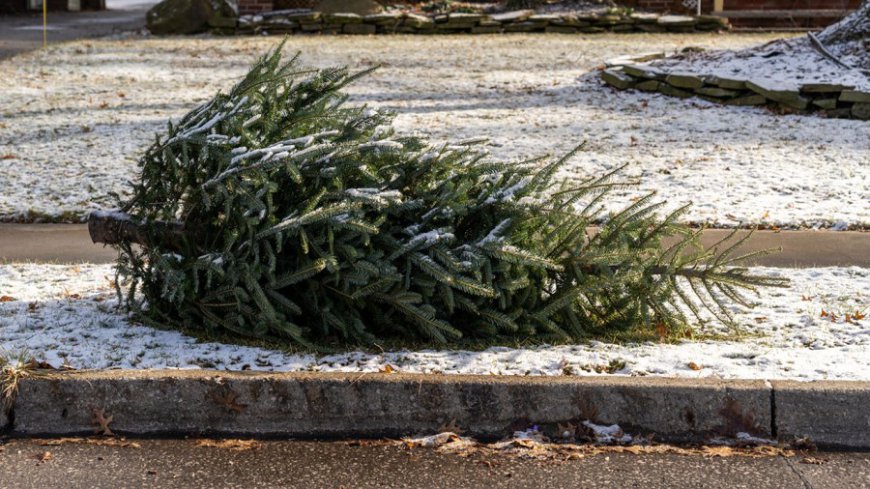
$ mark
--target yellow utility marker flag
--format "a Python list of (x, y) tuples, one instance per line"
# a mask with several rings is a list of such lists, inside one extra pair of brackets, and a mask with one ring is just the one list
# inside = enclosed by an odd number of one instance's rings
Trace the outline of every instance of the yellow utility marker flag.
[(47, 0), (42, 0), (43, 14), (43, 48), (47, 47)]

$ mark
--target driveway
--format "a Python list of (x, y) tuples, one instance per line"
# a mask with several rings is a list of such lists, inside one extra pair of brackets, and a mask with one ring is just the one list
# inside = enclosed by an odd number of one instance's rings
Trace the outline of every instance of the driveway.
[[(96, 37), (142, 28), (145, 24), (145, 13), (159, 0), (106, 0), (107, 9), (102, 11), (64, 12), (48, 12), (48, 43), (54, 43), (78, 39)], [(0, 59), (13, 56), (18, 53), (40, 48), (42, 44), (42, 13), (32, 13), (0, 16)]]

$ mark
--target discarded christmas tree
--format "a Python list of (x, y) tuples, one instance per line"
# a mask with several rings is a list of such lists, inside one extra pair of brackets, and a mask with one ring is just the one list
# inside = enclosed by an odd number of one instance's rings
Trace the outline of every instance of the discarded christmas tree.
[[(365, 73), (350, 75), (346, 69), (299, 71), (295, 59), (282, 64), (279, 49), (262, 58), (239, 84), (189, 113), (150, 147), (141, 160), (141, 179), (133, 185), (132, 197), (120, 204), (120, 212), (109, 216), (120, 252), (119, 273), (128, 285), (127, 302), (147, 322), (283, 339), (302, 344), (366, 343), (385, 338), (442, 342), (464, 338), (524, 338), (572, 341), (639, 326), (683, 332), (704, 307), (726, 321), (730, 303), (746, 304), (739, 290), (785, 283), (778, 279), (752, 275), (744, 268), (733, 268), (732, 249), (703, 251), (696, 234), (678, 224), (681, 211), (658, 220), (659, 205), (648, 195), (616, 214), (602, 215), (600, 205), (614, 186), (613, 173), (594, 177), (574, 186), (554, 185), (554, 176), (564, 161), (493, 162), (475, 141), (435, 147), (417, 137), (396, 137), (389, 128), (390, 115), (366, 107), (347, 107), (341, 89)], [(679, 244), (663, 249), (662, 238), (679, 235)], [(587, 226), (602, 223), (598, 234), (587, 234)], [(108, 216), (94, 215), (97, 224)]]

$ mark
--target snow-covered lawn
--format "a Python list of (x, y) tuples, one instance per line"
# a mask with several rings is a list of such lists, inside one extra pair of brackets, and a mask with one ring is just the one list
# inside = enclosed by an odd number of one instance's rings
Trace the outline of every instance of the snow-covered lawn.
[(692, 377), (787, 379), (839, 379), (870, 380), (870, 316), (870, 283), (870, 268), (760, 269), (756, 272), (785, 275), (793, 280), (792, 288), (769, 290), (763, 293), (756, 308), (740, 313), (736, 318), (749, 334), (743, 341), (702, 341), (677, 344), (615, 344), (595, 343), (553, 347), (513, 348), (497, 347), (482, 351), (397, 351), (380, 354), (358, 352), (320, 356), (217, 343), (203, 343), (176, 332), (159, 330), (131, 323), (123, 313), (117, 312), (111, 280), (115, 273), (110, 265), (64, 266), (60, 265), (0, 264), (0, 350), (12, 353), (29, 350), (56, 366), (66, 363), (75, 368), (199, 368), (295, 371), (305, 370), (377, 372), (389, 367), (402, 372), (537, 375), (650, 375)]
[[(759, 108), (720, 107), (698, 100), (683, 101), (655, 94), (617, 93), (602, 86), (592, 71), (605, 60), (623, 54), (675, 49), (691, 45), (715, 49), (739, 48), (770, 40), (773, 35), (563, 35), (311, 37), (290, 37), (287, 52), (301, 50), (304, 63), (315, 66), (346, 64), (359, 70), (381, 64), (383, 68), (349, 88), (354, 100), (396, 110), (399, 132), (420, 131), (440, 140), (489, 135), (498, 146), (492, 152), (501, 158), (564, 152), (586, 139), (588, 150), (575, 159), (566, 177), (599, 173), (625, 163), (631, 164), (625, 175), (644, 177), (641, 189), (622, 191), (608, 203), (619, 208), (644, 191), (656, 190), (675, 207), (694, 200), (695, 206), (686, 219), (725, 226), (748, 225), (863, 227), (870, 225), (870, 141), (867, 122), (800, 116), (774, 116)], [(218, 89), (230, 87), (255, 57), (276, 44), (278, 38), (205, 38), (123, 39), (68, 43), (0, 62), (0, 219), (47, 216), (52, 219), (77, 219), (93, 208), (107, 205), (106, 192), (123, 190), (123, 183), (135, 176), (135, 159), (169, 117), (178, 117)]]

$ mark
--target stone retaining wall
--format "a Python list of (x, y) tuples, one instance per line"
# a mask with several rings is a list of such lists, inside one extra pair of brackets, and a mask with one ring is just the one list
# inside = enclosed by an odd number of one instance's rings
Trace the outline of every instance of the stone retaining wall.
[(337, 13), (328, 14), (307, 10), (286, 10), (254, 15), (246, 15), (236, 19), (224, 19), (211, 25), (214, 31), (223, 34), (280, 34), (303, 33), (338, 34), (369, 34), (392, 33), (422, 34), (457, 33), (484, 34), (517, 32), (580, 33), (620, 32), (690, 32), (728, 30), (730, 26), (727, 19), (713, 16), (700, 16), (696, 17), (637, 13), (607, 14), (535, 14), (532, 10), (517, 11), (491, 15), (472, 13), (453, 13), (429, 16), (403, 12), (389, 12), (365, 16)]
[(772, 107), (788, 113), (818, 112), (829, 117), (870, 120), (870, 92), (855, 90), (855, 86), (817, 83), (801, 84), (798, 90), (772, 90), (747, 80), (720, 77), (694, 73), (666, 72), (651, 66), (628, 63), (622, 64), (611, 62), (611, 66), (601, 72), (601, 79), (609, 85), (621, 90), (632, 89), (650, 92), (657, 92), (667, 95), (682, 98), (696, 97), (720, 104), (736, 106), (750, 106), (755, 105)]

